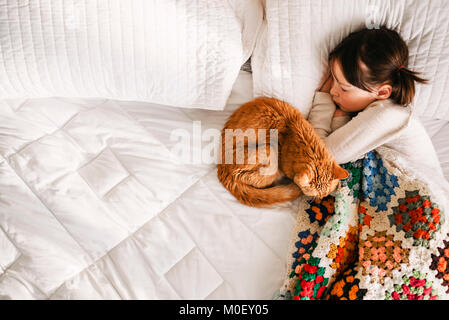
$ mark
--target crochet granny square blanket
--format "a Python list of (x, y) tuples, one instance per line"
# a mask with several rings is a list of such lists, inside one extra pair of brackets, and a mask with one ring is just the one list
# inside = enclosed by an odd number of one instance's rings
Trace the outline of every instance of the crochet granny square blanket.
[(291, 299), (298, 300), (332, 299), (347, 300), (406, 300), (447, 299), (449, 295), (449, 220), (446, 216), (448, 212), (449, 184), (442, 174), (433, 169), (416, 167), (382, 147), (365, 155), (362, 159), (342, 165), (350, 174), (331, 195), (320, 200), (304, 196), (300, 200), (299, 210), (288, 253), (286, 274), (284, 284), (276, 294), (274, 299), (287, 300)]

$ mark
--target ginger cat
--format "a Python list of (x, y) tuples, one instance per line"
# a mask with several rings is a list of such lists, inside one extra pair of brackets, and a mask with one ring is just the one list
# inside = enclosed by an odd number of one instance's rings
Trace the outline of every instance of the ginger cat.
[(248, 102), (239, 107), (230, 117), (222, 130), (221, 163), (217, 165), (217, 172), (218, 178), (223, 185), (227, 189), (243, 204), (256, 207), (265, 207), (296, 199), (302, 192), (306, 195), (321, 198), (325, 197), (337, 187), (339, 180), (348, 177), (348, 172), (339, 166), (333, 157), (327, 150), (324, 143), (315, 131), (311, 124), (301, 115), (300, 111), (284, 101), (272, 98), (261, 97)]

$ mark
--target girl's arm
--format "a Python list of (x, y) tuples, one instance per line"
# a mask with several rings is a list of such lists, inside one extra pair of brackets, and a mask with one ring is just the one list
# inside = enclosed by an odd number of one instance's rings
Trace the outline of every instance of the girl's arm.
[(315, 129), (319, 136), (323, 139), (325, 138), (334, 131), (341, 127), (350, 121), (351, 118), (350, 115), (342, 111), (336, 106), (331, 97), (329, 93), (322, 92), (318, 91), (315, 94), (311, 110), (309, 114), (308, 120), (312, 125)]
[(351, 120), (351, 116), (350, 114), (343, 111), (337, 107), (337, 108), (334, 114), (331, 125), (331, 130), (332, 132), (338, 129), (347, 123)]
[(308, 120), (322, 139), (326, 138), (332, 131), (332, 119), (335, 112), (336, 108), (329, 93), (317, 91), (314, 97), (311, 110), (308, 117)]
[(322, 84), (319, 89), (315, 94), (313, 101), (311, 110), (308, 117), (308, 121), (312, 124), (319, 136), (323, 139), (329, 135), (333, 131), (342, 126), (349, 121), (350, 117), (346, 114), (337, 108), (332, 99), (330, 93), (331, 87), (332, 89), (333, 79), (329, 69), (324, 75)]
[(409, 108), (396, 105), (388, 100), (380, 100), (371, 104), (346, 124), (332, 133), (324, 139), (327, 148), (333, 155), (338, 163), (341, 164), (359, 159), (368, 152), (386, 143), (397, 136), (400, 131), (408, 125), (410, 118), (411, 112)]

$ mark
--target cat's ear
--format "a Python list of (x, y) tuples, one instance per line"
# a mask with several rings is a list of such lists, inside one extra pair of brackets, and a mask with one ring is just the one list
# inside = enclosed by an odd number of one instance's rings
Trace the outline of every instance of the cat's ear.
[(334, 164), (334, 179), (339, 179), (339, 180), (347, 178), (349, 175), (348, 171), (347, 171), (339, 166), (337, 163), (335, 166)]
[(301, 187), (308, 187), (310, 184), (312, 179), (312, 175), (309, 169), (308, 168), (304, 168), (306, 169), (301, 170), (301, 172), (295, 175), (294, 180), (297, 185)]

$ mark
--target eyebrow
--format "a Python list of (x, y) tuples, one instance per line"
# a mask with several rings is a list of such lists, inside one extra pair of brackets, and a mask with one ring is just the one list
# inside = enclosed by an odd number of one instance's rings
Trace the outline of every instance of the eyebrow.
[(332, 68), (330, 68), (330, 70), (331, 74), (340, 85), (341, 86), (349, 87), (352, 85), (341, 83), (334, 74)]

